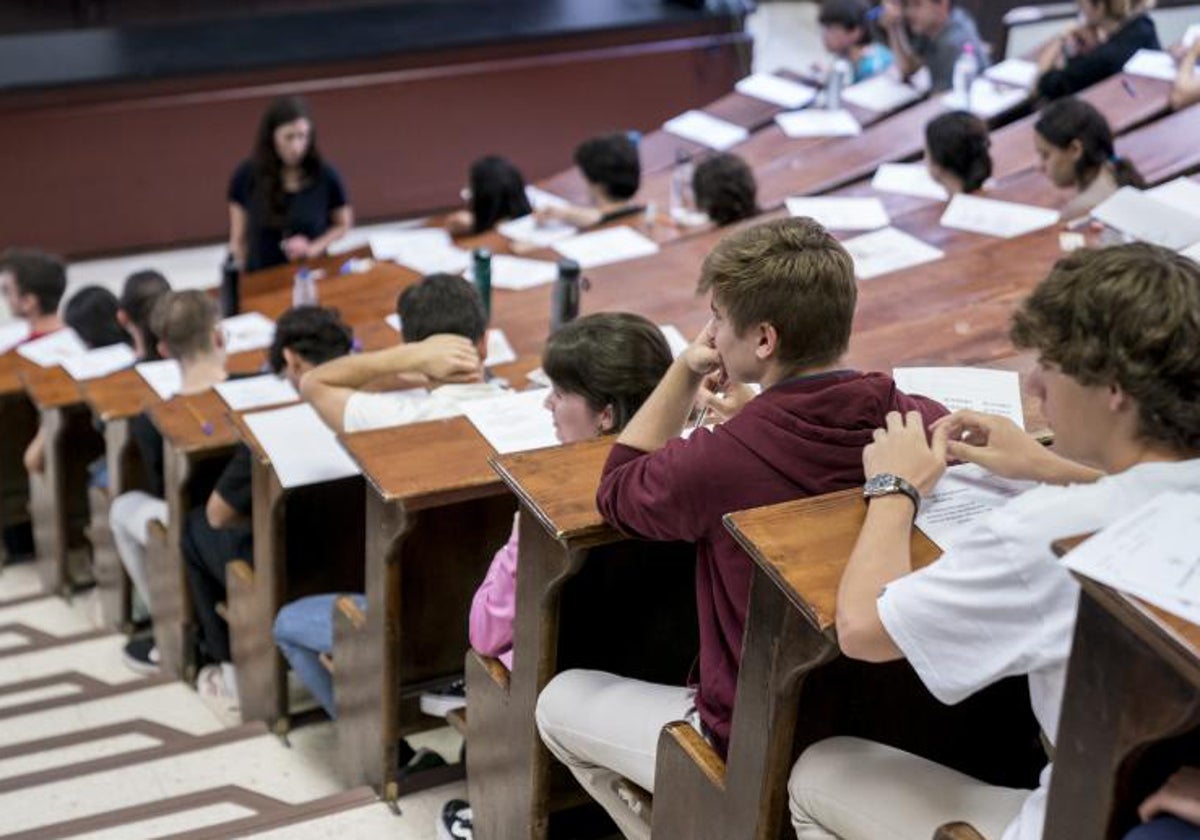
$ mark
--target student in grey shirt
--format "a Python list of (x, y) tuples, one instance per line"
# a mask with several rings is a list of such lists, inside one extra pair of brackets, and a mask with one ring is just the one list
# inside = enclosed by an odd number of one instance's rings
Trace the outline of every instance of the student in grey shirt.
[(880, 19), (900, 68), (907, 79), (924, 66), (929, 68), (934, 92), (952, 89), (954, 65), (967, 43), (972, 43), (981, 66), (986, 66), (986, 59), (976, 24), (968, 12), (953, 5), (952, 0), (884, 0)]

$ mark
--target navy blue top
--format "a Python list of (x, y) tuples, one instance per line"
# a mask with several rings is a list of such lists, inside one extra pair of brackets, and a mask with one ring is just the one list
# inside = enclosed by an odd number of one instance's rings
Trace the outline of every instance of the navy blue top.
[(1070, 58), (1062, 69), (1048, 71), (1042, 76), (1038, 85), (1038, 94), (1047, 99), (1056, 99), (1074, 94), (1120, 72), (1129, 59), (1140, 49), (1160, 50), (1160, 44), (1154, 23), (1148, 15), (1140, 14), (1131, 19), (1104, 43), (1087, 52)]

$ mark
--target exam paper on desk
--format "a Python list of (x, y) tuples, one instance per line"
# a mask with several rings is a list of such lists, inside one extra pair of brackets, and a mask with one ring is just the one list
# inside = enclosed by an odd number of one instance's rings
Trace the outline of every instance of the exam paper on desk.
[(664, 123), (664, 130), (674, 135), (718, 151), (725, 151), (746, 140), (749, 135), (748, 129), (715, 117), (698, 110), (690, 110)]
[(817, 91), (808, 85), (785, 79), (775, 75), (762, 73), (756, 73), (742, 79), (735, 84), (735, 89), (738, 93), (770, 103), (786, 109), (798, 109), (809, 105), (817, 95)]
[(951, 200), (939, 223), (944, 227), (1010, 239), (1053, 225), (1059, 221), (1060, 215), (1058, 211), (1034, 206), (964, 194), (958, 194)]
[(910, 267), (941, 259), (944, 252), (894, 227), (889, 227), (842, 242), (853, 259), (857, 278), (864, 280), (871, 279)]
[(794, 217), (811, 217), (828, 229), (843, 231), (874, 230), (890, 225), (890, 219), (886, 209), (880, 199), (871, 197), (862, 198), (827, 196), (809, 197), (787, 197), (786, 204), (789, 214)]
[(505, 454), (555, 446), (559, 443), (554, 430), (552, 413), (543, 405), (548, 393), (547, 389), (538, 388), (533, 390), (506, 394), (493, 398), (474, 400), (464, 404), (463, 412), (479, 432), (498, 453)]
[(63, 360), (63, 366), (67, 373), (76, 381), (85, 381), (104, 377), (133, 365), (136, 360), (133, 350), (128, 344), (120, 343), (105, 347), (92, 349), (80, 355), (72, 356)]
[(214, 389), (232, 411), (245, 411), (270, 406), (275, 406), (298, 401), (300, 395), (286, 378), (269, 373), (257, 376), (226, 381), (215, 385)]
[(181, 391), (182, 383), (182, 375), (179, 363), (173, 359), (165, 359), (140, 363), (134, 367), (137, 372), (163, 401), (169, 400)]
[(869, 79), (847, 87), (842, 92), (842, 101), (868, 111), (879, 113), (889, 113), (919, 100), (924, 96), (924, 92), (913, 86), (904, 83), (886, 74), (880, 74)]
[(299, 403), (289, 407), (246, 414), (243, 419), (265, 452), (283, 489), (336, 480), (360, 474), (361, 470), (340, 444), (335, 434), (320, 418), (309, 403)]
[(922, 163), (901, 164), (893, 163), (884, 163), (877, 169), (871, 184), (873, 190), (944, 201), (948, 200), (949, 196), (945, 188), (932, 178), (926, 165)]
[(36, 339), (23, 343), (16, 348), (17, 354), (41, 367), (56, 367), (69, 358), (82, 355), (87, 352), (87, 347), (72, 328), (63, 328)]
[(948, 468), (932, 492), (923, 499), (915, 524), (944, 551), (949, 551), (965, 537), (979, 520), (1008, 503), (1011, 499), (1036, 486), (1036, 482), (1008, 480), (995, 475), (974, 464), (959, 464)]
[(1182, 211), (1177, 207), (1159, 200), (1152, 195), (1132, 187), (1123, 187), (1108, 199), (1093, 209), (1091, 217), (1135, 239), (1179, 251), (1200, 243), (1200, 216)]
[(24, 320), (17, 320), (0, 327), (0, 354), (6, 353), (27, 339), (30, 333), (28, 322)]
[(904, 392), (924, 396), (937, 401), (952, 411), (965, 410), (1004, 416), (1021, 428), (1025, 428), (1023, 405), (1018, 374), (1013, 371), (965, 367), (900, 367), (894, 369), (892, 375), (897, 387)]
[(275, 323), (259, 312), (247, 312), (222, 320), (220, 325), (225, 339), (225, 350), (228, 355), (269, 347), (274, 339)]
[(775, 121), (786, 136), (793, 139), (806, 138), (859, 136), (862, 132), (861, 126), (851, 113), (845, 110), (806, 109), (806, 110), (776, 114)]

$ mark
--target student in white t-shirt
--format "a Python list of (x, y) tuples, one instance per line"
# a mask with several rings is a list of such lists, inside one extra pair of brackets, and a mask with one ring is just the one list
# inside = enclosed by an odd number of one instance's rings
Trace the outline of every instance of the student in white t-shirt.
[[(868, 486), (882, 493), (874, 497), (837, 593), (837, 633), (844, 655), (873, 663), (907, 659), (933, 696), (954, 704), (1006, 676), (1027, 675), (1033, 710), (1047, 738), (1055, 740), (1076, 613), (1079, 586), (1051, 552), (1052, 540), (1099, 530), (1156, 493), (1171, 490), (1200, 491), (1200, 353), (1200, 266), (1172, 252), (1141, 243), (1102, 250), (1082, 250), (1062, 259), (1015, 314), (1011, 337), (1017, 346), (1038, 351), (1039, 362), (1028, 383), (1055, 434), (1054, 452), (1042, 448), (1009, 420), (961, 411), (934, 424), (931, 443), (917, 416), (892, 414), (863, 455)], [(967, 821), (990, 840), (1033, 840), (1042, 836), (1050, 767), (1036, 792), (994, 787), (917, 756), (861, 739), (837, 737), (814, 744), (797, 761), (789, 785), (793, 821), (799, 840), (875, 838), (884, 822), (889, 837), (928, 840), (940, 824)], [(1043, 483), (979, 521), (970, 536), (928, 567), (913, 572), (909, 548), (915, 502), (935, 486), (949, 458), (971, 461), (1006, 477), (1037, 480)]]
[[(356, 432), (461, 415), (466, 401), (498, 395), (500, 386), (483, 381), (482, 360), (486, 351), (487, 316), (476, 288), (460, 276), (434, 273), (402, 291), (397, 302), (403, 343), (385, 350), (343, 357), (316, 368), (303, 378), (301, 392), (334, 431)], [(388, 380), (397, 390), (363, 391), (367, 385)]]

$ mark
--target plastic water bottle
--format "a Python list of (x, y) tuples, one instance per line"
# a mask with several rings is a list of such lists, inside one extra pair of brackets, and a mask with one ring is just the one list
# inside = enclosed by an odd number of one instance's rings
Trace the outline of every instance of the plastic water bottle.
[(955, 61), (952, 80), (954, 95), (958, 105), (965, 110), (971, 111), (971, 95), (973, 84), (979, 73), (979, 62), (974, 43), (968, 42), (963, 45), (961, 54)]
[(317, 286), (317, 272), (307, 267), (302, 267), (295, 273), (292, 296), (293, 306), (317, 306), (319, 301)]
[(581, 287), (581, 267), (575, 260), (563, 259), (558, 262), (558, 276), (553, 290), (550, 320), (551, 335), (564, 325), (575, 319), (579, 315)]
[(492, 291), (492, 253), (488, 249), (480, 247), (473, 250), (473, 278), (483, 303), (486, 315), (490, 318)]
[(840, 110), (842, 106), (842, 90), (852, 82), (852, 69), (846, 58), (838, 57), (832, 64), (825, 86), (825, 107), (829, 110)]
[(706, 215), (698, 211), (696, 204), (693, 183), (695, 167), (690, 156), (682, 150), (677, 150), (675, 164), (670, 184), (670, 205), (669, 210), (671, 218), (677, 223), (684, 226), (696, 226), (707, 221)]

